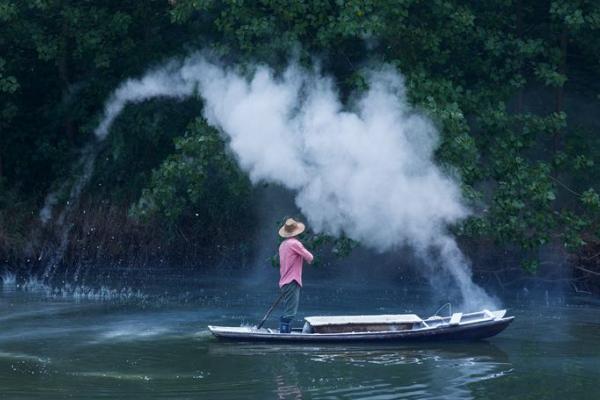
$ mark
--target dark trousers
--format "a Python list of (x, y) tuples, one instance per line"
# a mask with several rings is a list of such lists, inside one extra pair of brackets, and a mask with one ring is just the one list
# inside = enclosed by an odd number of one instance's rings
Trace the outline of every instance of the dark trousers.
[(301, 286), (295, 281), (293, 281), (283, 286), (280, 289), (283, 294), (283, 302), (284, 310), (282, 315), (281, 320), (286, 322), (290, 322), (293, 320), (297, 313), (300, 297), (300, 292)]

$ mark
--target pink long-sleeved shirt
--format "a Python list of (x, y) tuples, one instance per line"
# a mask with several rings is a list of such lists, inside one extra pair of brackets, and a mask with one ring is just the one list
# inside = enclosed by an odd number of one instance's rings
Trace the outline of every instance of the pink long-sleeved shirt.
[(295, 238), (290, 238), (283, 241), (279, 247), (280, 275), (279, 287), (289, 283), (295, 281), (302, 287), (302, 273), (303, 259), (310, 263), (313, 261), (313, 256), (309, 251), (305, 249), (301, 242)]

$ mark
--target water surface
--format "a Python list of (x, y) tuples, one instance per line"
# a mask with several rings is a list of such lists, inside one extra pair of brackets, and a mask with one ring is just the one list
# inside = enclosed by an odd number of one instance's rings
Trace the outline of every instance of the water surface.
[[(218, 342), (206, 329), (207, 324), (231, 325), (252, 324), (258, 321), (276, 294), (270, 285), (254, 285), (229, 279), (203, 277), (193, 280), (175, 276), (160, 285), (145, 290), (97, 290), (92, 294), (85, 289), (62, 291), (31, 285), (26, 290), (5, 284), (0, 300), (0, 398), (93, 398), (327, 399), (600, 399), (600, 307), (583, 305), (579, 300), (565, 296), (556, 301), (553, 294), (538, 299), (512, 295), (503, 300), (517, 320), (504, 332), (491, 340), (471, 343), (452, 343), (365, 345), (281, 345)], [(312, 283), (307, 286), (302, 297), (301, 314), (384, 313), (415, 311), (426, 315), (436, 310), (427, 300), (427, 294), (409, 287), (356, 285), (343, 287)]]

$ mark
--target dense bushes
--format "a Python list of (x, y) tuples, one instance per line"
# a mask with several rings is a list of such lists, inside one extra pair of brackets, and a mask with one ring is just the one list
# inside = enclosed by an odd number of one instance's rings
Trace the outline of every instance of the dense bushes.
[[(456, 231), (467, 241), (484, 241), (500, 248), (520, 249), (526, 268), (535, 269), (540, 246), (559, 246), (574, 255), (586, 254), (600, 242), (600, 201), (598, 195), (600, 140), (597, 135), (600, 88), (595, 78), (600, 70), (600, 3), (589, 0), (502, 1), (410, 0), (397, 1), (365, 0), (314, 0), (301, 2), (184, 0), (137, 2), (69, 2), (47, 1), (0, 3), (0, 130), (0, 178), (4, 197), (18, 195), (15, 204), (39, 205), (52, 184), (72, 174), (69, 167), (97, 122), (105, 96), (125, 77), (138, 75), (153, 64), (198, 48), (209, 48), (231, 63), (262, 62), (281, 69), (292, 57), (306, 64), (317, 62), (336, 79), (344, 96), (364, 85), (358, 71), (373, 62), (385, 62), (398, 68), (406, 77), (410, 100), (438, 121), (443, 136), (437, 155), (440, 163), (461, 174), (465, 194), (477, 213)], [(165, 100), (128, 108), (114, 128), (87, 193), (100, 202), (109, 199), (131, 209), (131, 215), (145, 222), (216, 242), (232, 233), (223, 230), (235, 219), (251, 218), (249, 185), (236, 166), (218, 135), (196, 119), (200, 104), (175, 104)], [(7, 207), (0, 210), (6, 222)]]

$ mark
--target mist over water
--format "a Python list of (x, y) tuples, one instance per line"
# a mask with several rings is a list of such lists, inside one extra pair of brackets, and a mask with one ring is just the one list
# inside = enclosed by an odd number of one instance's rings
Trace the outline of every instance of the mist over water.
[(204, 101), (203, 114), (209, 124), (217, 128), (225, 135), (239, 164), (249, 175), (253, 183), (266, 182), (279, 184), (295, 193), (295, 202), (314, 231), (337, 235), (344, 234), (379, 252), (408, 247), (427, 265), (425, 273), (433, 284), (448, 289), (448, 279), (460, 290), (463, 310), (495, 306), (494, 301), (479, 287), (473, 283), (469, 263), (446, 228), (466, 217), (469, 212), (462, 200), (459, 185), (434, 163), (434, 153), (440, 137), (431, 120), (413, 109), (407, 101), (403, 78), (389, 65), (363, 72), (369, 89), (353, 97), (349, 107), (342, 104), (332, 79), (315, 70), (305, 70), (292, 63), (281, 75), (265, 66), (254, 66), (252, 73), (242, 73), (239, 68), (223, 66), (200, 55), (195, 55), (180, 63), (172, 62), (137, 79), (130, 79), (117, 88), (107, 103), (104, 116), (95, 133), (100, 140), (106, 137), (112, 123), (127, 104), (161, 96), (181, 98), (198, 94)]

